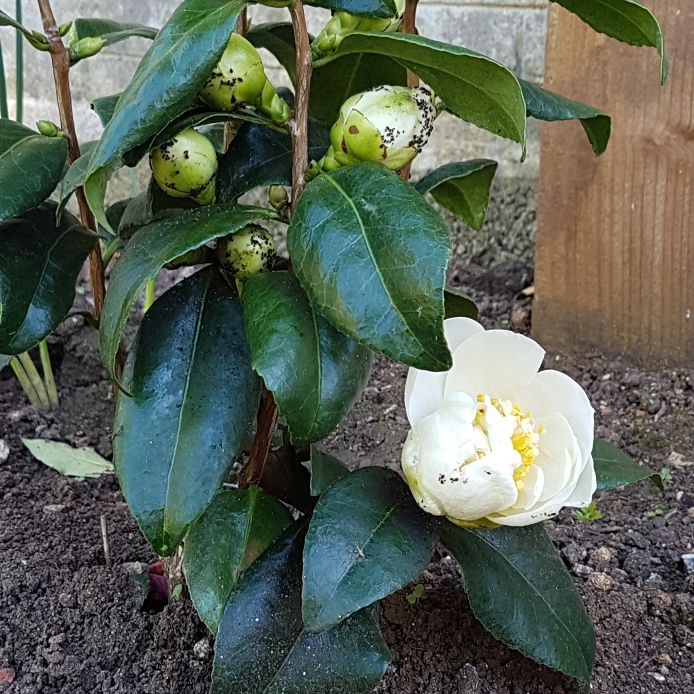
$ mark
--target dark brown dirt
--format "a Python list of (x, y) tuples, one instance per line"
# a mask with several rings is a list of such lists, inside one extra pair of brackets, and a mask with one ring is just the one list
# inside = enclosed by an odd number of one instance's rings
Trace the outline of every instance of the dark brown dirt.
[[(83, 482), (63, 478), (33, 460), (24, 450), (19, 437), (43, 437), (94, 448), (110, 456), (111, 391), (97, 356), (95, 333), (76, 325), (65, 325), (54, 353), (63, 407), (53, 415), (33, 412), (7, 372), (0, 382), (0, 437), (10, 445), (12, 455), (0, 470), (0, 693), (92, 694), (187, 694), (207, 691), (211, 667), (209, 649), (212, 639), (186, 600), (173, 603), (158, 615), (141, 612), (142, 597), (128, 578), (123, 563), (154, 559), (135, 525), (112, 476)], [(694, 545), (694, 388), (694, 372), (662, 371), (651, 373), (597, 356), (574, 360), (550, 356), (546, 363), (569, 373), (586, 388), (597, 410), (598, 433), (658, 470), (667, 466), (673, 475), (663, 495), (647, 483), (605, 495), (597, 502), (604, 519), (586, 524), (564, 512), (549, 529), (586, 603), (597, 630), (598, 654), (592, 691), (614, 694), (688, 694), (694, 691), (694, 578), (686, 575), (679, 558)], [(440, 553), (421, 579), (426, 591), (414, 606), (407, 601), (411, 587), (385, 600), (382, 611), (383, 630), (393, 654), (393, 663), (377, 692), (390, 694), (579, 694), (578, 684), (537, 665), (493, 640), (472, 616), (450, 557)], [(402, 398), (406, 370), (379, 359), (367, 392), (325, 446), (353, 465), (380, 464), (396, 466), (407, 429)], [(528, 330), (531, 300), (513, 298), (530, 275), (520, 271), (478, 277), (475, 285), (498, 293), (478, 296), (486, 324)], [(106, 569), (99, 530), (101, 514), (108, 520), (114, 569)]]

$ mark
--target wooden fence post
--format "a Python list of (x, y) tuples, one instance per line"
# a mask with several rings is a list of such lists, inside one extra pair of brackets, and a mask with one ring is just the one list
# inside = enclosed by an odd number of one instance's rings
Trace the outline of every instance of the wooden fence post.
[(671, 62), (670, 77), (665, 87), (659, 87), (659, 58), (653, 49), (629, 47), (596, 33), (558, 5), (550, 5), (545, 88), (602, 109), (612, 116), (612, 142), (603, 157), (595, 158), (579, 123), (543, 124), (536, 260), (536, 293), (533, 314), (533, 335), (550, 350), (575, 351), (596, 347), (609, 354), (626, 354), (630, 359), (685, 365), (694, 363), (694, 0), (645, 0), (660, 21)]

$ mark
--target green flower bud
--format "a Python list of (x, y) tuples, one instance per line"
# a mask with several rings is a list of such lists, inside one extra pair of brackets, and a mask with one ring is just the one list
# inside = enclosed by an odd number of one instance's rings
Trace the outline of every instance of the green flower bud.
[(59, 26), (59, 34), (62, 38), (63, 37), (71, 30), (73, 24), (74, 23), (70, 21), (64, 23)]
[(154, 178), (163, 191), (172, 197), (181, 198), (191, 198), (203, 205), (213, 204), (215, 197), (215, 186), (218, 161), (214, 146), (206, 137), (192, 128), (188, 128), (169, 141), (165, 143), (151, 153), (150, 162)]
[(230, 111), (243, 104), (257, 108), (269, 115), (276, 124), (286, 123), (290, 115), (289, 107), (277, 94), (266, 76), (259, 53), (247, 40), (235, 32), (231, 37), (221, 60), (200, 92), (200, 97), (211, 107), (219, 110)]
[(40, 51), (50, 51), (50, 47), (48, 41), (44, 35), (39, 32), (34, 30), (29, 34), (24, 35), (29, 44), (34, 48)]
[(85, 59), (94, 56), (100, 52), (104, 45), (104, 40), (100, 37), (87, 37), (76, 42), (71, 48), (73, 55), (78, 59)]
[(64, 134), (58, 126), (54, 123), (50, 121), (46, 120), (40, 120), (36, 123), (38, 132), (43, 135), (47, 137), (64, 137)]
[(269, 187), (268, 197), (270, 205), (278, 212), (280, 213), (287, 208), (289, 200), (286, 188), (282, 185), (273, 185)]
[(411, 88), (392, 86), (384, 86), (354, 96), (347, 100), (340, 109), (340, 117), (330, 131), (331, 147), (319, 164), (323, 170), (330, 170), (339, 166), (350, 165), (358, 161), (376, 161), (382, 163), (391, 170), (397, 171), (409, 164), (428, 142), (437, 113), (432, 93), (426, 88)]
[(276, 250), (274, 240), (271, 234), (261, 226), (250, 224), (232, 235), (225, 237), (218, 242), (217, 249), (217, 256), (224, 272), (229, 276), (234, 277), (240, 282), (244, 282), (253, 275), (270, 270), (274, 263), (276, 256)]
[(390, 18), (377, 18), (357, 16), (341, 11), (334, 14), (323, 29), (314, 40), (311, 47), (313, 60), (317, 60), (337, 49), (346, 36), (356, 31), (365, 32), (363, 31), (390, 33), (398, 31), (404, 18), (406, 0), (395, 0), (396, 14)]

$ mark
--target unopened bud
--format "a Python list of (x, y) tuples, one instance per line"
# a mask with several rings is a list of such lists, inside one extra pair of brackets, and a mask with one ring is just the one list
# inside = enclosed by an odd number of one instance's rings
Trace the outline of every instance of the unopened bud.
[(270, 205), (278, 212), (280, 213), (287, 208), (289, 199), (286, 188), (281, 185), (273, 185), (269, 187), (268, 197)]
[(330, 132), (331, 148), (320, 163), (322, 170), (353, 164), (359, 161), (376, 161), (382, 163), (391, 170), (398, 171), (411, 162), (429, 140), (437, 113), (432, 93), (426, 88), (410, 88), (394, 86), (383, 86), (354, 96), (347, 100), (340, 109), (340, 116)]
[(356, 32), (372, 32), (389, 33), (396, 32), (400, 27), (404, 17), (406, 0), (395, 0), (396, 14), (390, 18), (378, 18), (357, 16), (341, 11), (334, 14), (323, 29), (314, 40), (311, 46), (313, 59), (316, 60), (336, 50), (347, 35)]
[(231, 111), (243, 104), (257, 108), (267, 114), (277, 124), (284, 124), (290, 117), (289, 107), (276, 93), (274, 88), (266, 76), (259, 53), (247, 40), (235, 32), (231, 37), (222, 58), (200, 92), (200, 97), (209, 105), (217, 110)]
[(71, 48), (72, 52), (77, 59), (83, 59), (91, 57), (99, 53), (104, 45), (104, 40), (100, 37), (87, 37), (76, 42)]
[(42, 51), (49, 51), (50, 47), (48, 41), (44, 35), (39, 32), (34, 30), (29, 35), (25, 34), (25, 37), (29, 44), (36, 49)]
[(192, 128), (188, 128), (171, 140), (165, 143), (151, 153), (150, 162), (154, 178), (160, 187), (170, 196), (180, 198), (191, 198), (203, 205), (212, 204), (215, 199), (216, 173), (218, 164), (216, 151), (210, 140)]
[(244, 282), (253, 275), (270, 270), (276, 260), (276, 250), (274, 240), (271, 234), (261, 226), (250, 224), (234, 234), (219, 240), (217, 248), (217, 256), (224, 272), (239, 281)]
[(42, 135), (49, 137), (64, 137), (64, 134), (58, 126), (54, 123), (50, 121), (46, 120), (40, 120), (36, 123), (38, 132)]
[(60, 25), (58, 30), (61, 37), (64, 37), (71, 30), (73, 23), (72, 21), (64, 23)]

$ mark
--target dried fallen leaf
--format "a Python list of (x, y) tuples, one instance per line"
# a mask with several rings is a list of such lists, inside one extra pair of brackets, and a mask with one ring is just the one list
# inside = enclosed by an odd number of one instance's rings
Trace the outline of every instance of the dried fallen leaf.
[(80, 478), (95, 478), (104, 473), (114, 472), (113, 464), (103, 458), (93, 450), (89, 448), (75, 449), (64, 443), (39, 439), (21, 439), (24, 444), (35, 458), (63, 475)]
[(694, 462), (686, 461), (683, 454), (674, 451), (668, 456), (667, 462), (677, 467), (688, 467), (694, 465)]

